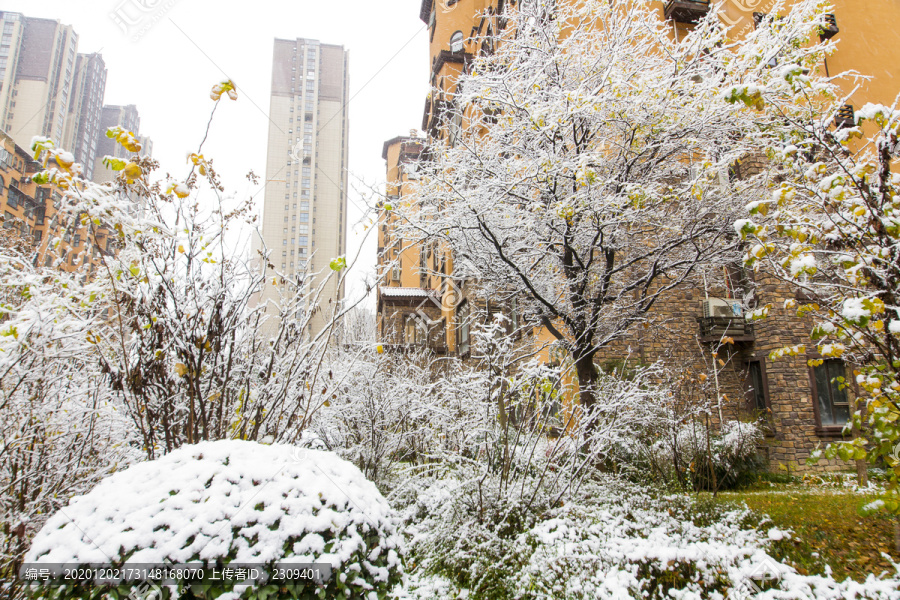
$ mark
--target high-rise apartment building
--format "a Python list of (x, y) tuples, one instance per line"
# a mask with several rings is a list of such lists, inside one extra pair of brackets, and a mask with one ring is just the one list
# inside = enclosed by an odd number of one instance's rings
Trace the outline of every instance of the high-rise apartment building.
[[(301, 277), (305, 272), (327, 271), (331, 260), (344, 254), (346, 249), (349, 127), (347, 107), (348, 95), (348, 52), (342, 47), (302, 38), (294, 40), (276, 39), (274, 45), (271, 98), (270, 103), (265, 197), (263, 209), (261, 240), (269, 252), (269, 262), (285, 278)], [(343, 297), (334, 277), (319, 299), (320, 312), (312, 320), (311, 333), (315, 335)], [(264, 296), (260, 301), (266, 302), (272, 296)], [(316, 281), (306, 282), (315, 289)]]
[(24, 18), (20, 13), (0, 12), (0, 129), (9, 130), (9, 113), (13, 108), (12, 103), (14, 99), (13, 91), (15, 86), (16, 74), (22, 39), (24, 35), (25, 23)]
[(130, 158), (131, 154), (123, 147), (114, 140), (107, 137), (105, 132), (111, 127), (118, 126), (135, 134), (141, 143), (142, 147), (140, 156), (151, 156), (152, 143), (148, 137), (139, 135), (140, 123), (139, 113), (135, 105), (108, 105), (102, 107), (97, 133), (96, 152), (93, 164), (93, 175), (92, 180), (98, 183), (103, 183), (115, 179), (117, 173), (107, 168), (102, 162), (105, 156), (111, 156), (122, 159)]
[(107, 71), (103, 58), (99, 53), (77, 55), (73, 86), (64, 135), (61, 141), (61, 146), (73, 153), (75, 160), (83, 165), (85, 178), (92, 179), (98, 141), (101, 135), (105, 139), (105, 130), (101, 130), (101, 114), (106, 83)]
[(92, 179), (97, 158), (97, 144), (105, 132), (101, 127), (101, 117), (107, 74), (105, 63), (100, 53), (77, 54), (78, 37), (72, 28), (55, 20), (27, 17), (19, 13), (1, 11), (0, 16), (0, 122), (0, 130), (7, 132), (21, 147), (29, 149), (33, 136), (47, 136), (74, 155), (76, 161), (83, 165), (85, 178)]
[(62, 24), (56, 20), (26, 17), (18, 13), (2, 12), (0, 18), (2, 29), (0, 40), (0, 58), (6, 58), (5, 71), (0, 70), (3, 87), (0, 91), (0, 126), (21, 146), (29, 149), (33, 136), (46, 136), (58, 141), (63, 139), (75, 82), (78, 38), (72, 27)]

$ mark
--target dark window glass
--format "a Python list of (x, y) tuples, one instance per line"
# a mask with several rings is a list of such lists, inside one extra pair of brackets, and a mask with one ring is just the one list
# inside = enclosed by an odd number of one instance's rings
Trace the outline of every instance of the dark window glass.
[(844, 425), (849, 419), (849, 403), (847, 395), (846, 383), (838, 380), (846, 375), (843, 362), (839, 360), (827, 360), (821, 365), (814, 367), (815, 380), (820, 419), (823, 426), (836, 425)]
[(459, 305), (457, 311), (458, 333), (458, 353), (462, 355), (467, 354), (470, 349), (469, 330), (470, 332), (469, 315), (469, 309), (468, 302), (464, 301)]
[(755, 409), (763, 411), (767, 410), (765, 395), (765, 391), (762, 368), (759, 361), (749, 362), (748, 369), (748, 373), (749, 393), (752, 405)]

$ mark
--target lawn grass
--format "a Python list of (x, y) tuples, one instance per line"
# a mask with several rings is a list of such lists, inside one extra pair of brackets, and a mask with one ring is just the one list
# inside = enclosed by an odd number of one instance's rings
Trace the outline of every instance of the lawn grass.
[(803, 483), (782, 484), (762, 482), (750, 489), (719, 493), (715, 500), (709, 496), (706, 500), (725, 507), (746, 505), (754, 514), (754, 520), (758, 519), (763, 530), (773, 527), (792, 530), (791, 538), (774, 543), (773, 553), (775, 557), (794, 567), (802, 574), (824, 574), (828, 564), (836, 580), (843, 581), (848, 577), (860, 582), (870, 574), (880, 575), (886, 572), (894, 576), (896, 571), (881, 553), (885, 553), (900, 562), (900, 554), (896, 551), (894, 539), (894, 520), (886, 515), (859, 516), (858, 509), (879, 496), (831, 488), (807, 485)]

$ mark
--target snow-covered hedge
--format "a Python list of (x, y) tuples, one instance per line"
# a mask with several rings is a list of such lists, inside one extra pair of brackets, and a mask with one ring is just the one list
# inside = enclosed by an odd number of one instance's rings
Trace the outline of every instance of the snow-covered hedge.
[[(35, 538), (25, 563), (71, 564), (179, 564), (200, 561), (207, 565), (272, 565), (276, 563), (329, 563), (334, 570), (325, 587), (268, 588), (230, 584), (193, 592), (200, 598), (214, 598), (227, 593), (228, 597), (261, 598), (335, 597), (380, 598), (402, 579), (401, 542), (393, 510), (377, 489), (356, 467), (331, 453), (280, 445), (265, 445), (242, 441), (215, 441), (183, 447), (155, 461), (142, 463), (109, 477), (84, 496), (73, 498), (70, 504), (51, 518)], [(64, 589), (57, 599), (81, 597), (77, 589)], [(37, 597), (52, 595), (54, 588), (33, 589)]]

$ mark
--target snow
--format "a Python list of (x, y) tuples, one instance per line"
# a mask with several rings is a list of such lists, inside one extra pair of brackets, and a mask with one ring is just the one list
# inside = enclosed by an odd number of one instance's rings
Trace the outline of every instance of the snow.
[(734, 227), (735, 231), (740, 235), (744, 229), (746, 225), (753, 225), (752, 221), (748, 219), (740, 219), (734, 222)]
[(40, 145), (48, 145), (52, 146), (53, 142), (51, 138), (43, 136), (33, 136), (30, 143), (29, 147), (31, 148)]
[[(829, 575), (804, 575), (772, 557), (772, 546), (791, 538), (790, 532), (775, 527), (759, 530), (745, 526), (750, 513), (747, 509), (721, 512), (708, 524), (696, 524), (691, 516), (697, 509), (690, 497), (679, 495), (655, 497), (639, 487), (621, 481), (594, 491), (596, 502), (573, 504), (554, 510), (516, 539), (514, 549), (523, 564), (508, 575), (507, 584), (514, 587), (514, 598), (624, 599), (645, 597), (664, 578), (674, 586), (667, 594), (673, 598), (793, 598), (803, 600), (815, 598), (863, 598), (900, 599), (897, 579), (879, 579), (871, 574), (864, 582), (836, 581)], [(453, 597), (458, 588), (440, 576), (427, 577), (420, 570), (411, 574), (409, 588), (398, 597), (408, 599)], [(756, 596), (744, 593), (763, 580), (770, 589)]]
[[(87, 494), (72, 499), (69, 505), (50, 518), (35, 538), (26, 558), (26, 562), (77, 564), (118, 562), (159, 564), (168, 561), (179, 563), (229, 556), (235, 563), (262, 564), (280, 560), (298, 562), (326, 562), (345, 571), (358, 554), (373, 561), (382, 556), (388, 565), (398, 566), (402, 540), (396, 532), (393, 510), (372, 482), (367, 481), (356, 467), (333, 454), (311, 449), (300, 453), (291, 445), (263, 445), (249, 442), (228, 440), (185, 446), (157, 460), (141, 463), (107, 478)], [(379, 531), (380, 545), (369, 548), (363, 538), (373, 530)], [(332, 541), (330, 552), (325, 552), (324, 536)], [(376, 572), (375, 578), (386, 578), (386, 573)], [(371, 572), (377, 569), (362, 561)]]
[(863, 299), (859, 298), (851, 298), (844, 301), (841, 313), (842, 316), (849, 321), (854, 321), (864, 317), (868, 317), (871, 315), (870, 311), (863, 306)]
[(811, 254), (802, 254), (790, 262), (790, 272), (792, 277), (798, 277), (803, 273), (814, 273), (817, 267), (816, 258)]

